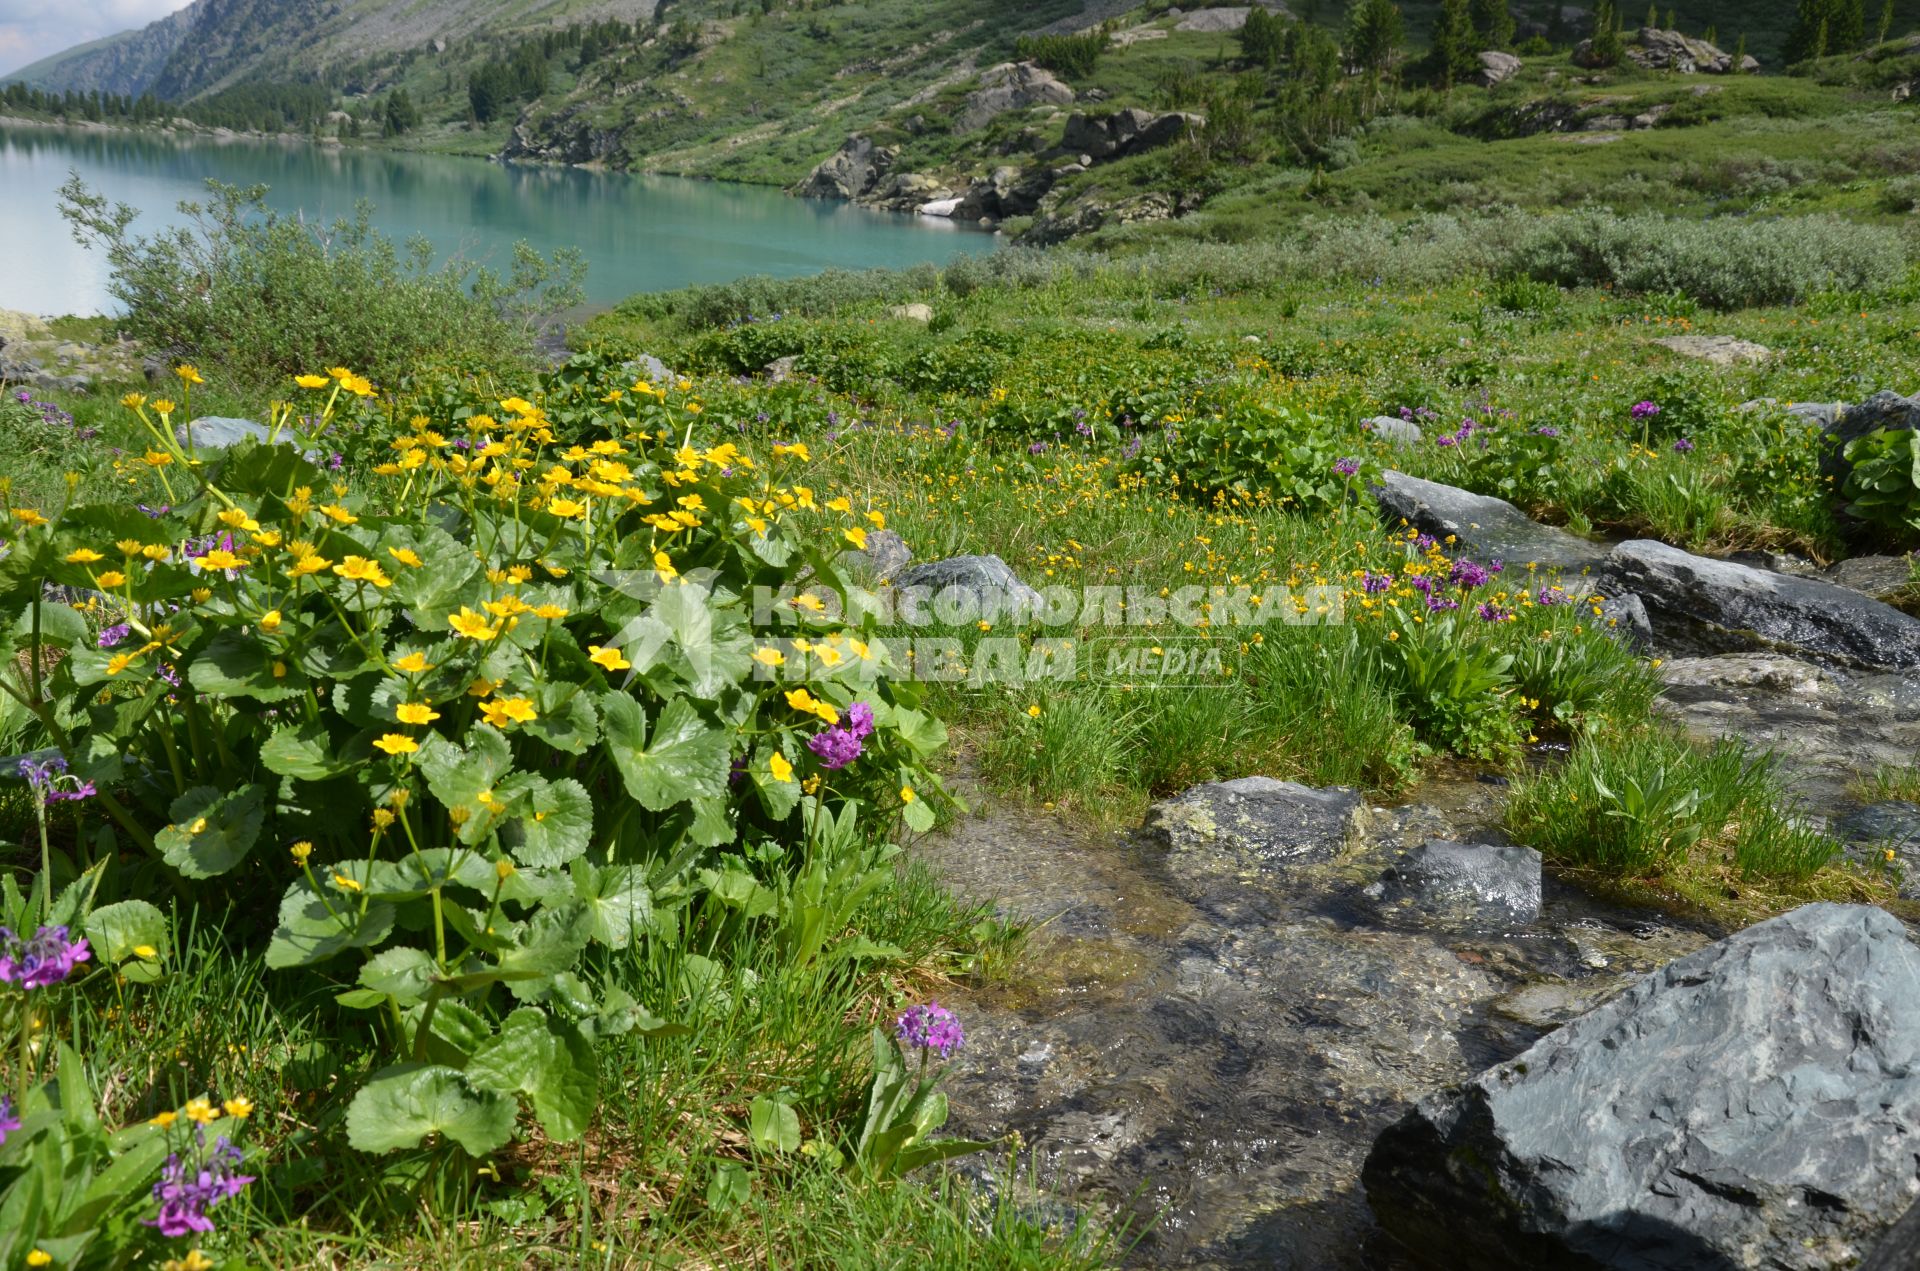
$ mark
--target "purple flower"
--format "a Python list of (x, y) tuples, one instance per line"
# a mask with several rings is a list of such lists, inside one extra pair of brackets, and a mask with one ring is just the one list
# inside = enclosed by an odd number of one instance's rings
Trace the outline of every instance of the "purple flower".
[(1657, 415), (1661, 412), (1661, 406), (1649, 400), (1644, 400), (1635, 404), (1631, 409), (1631, 416), (1634, 421), (1643, 421)]
[(1386, 574), (1376, 575), (1370, 572), (1363, 573), (1362, 588), (1365, 593), (1370, 595), (1385, 592), (1393, 586), (1394, 576)]
[(82, 782), (68, 775), (68, 764), (62, 755), (54, 754), (37, 763), (31, 759), (19, 760), (18, 772), (39, 800), (45, 803), (82, 800), (95, 794), (96, 790), (91, 782)]
[(4, 1145), (8, 1135), (20, 1129), (23, 1124), (15, 1112), (12, 1100), (8, 1097), (0, 1096), (0, 1145)]
[(1420, 594), (1430, 596), (1434, 585), (1431, 579), (1423, 576), (1414, 576), (1410, 580), (1410, 586)]
[(1464, 558), (1454, 561), (1449, 577), (1450, 581), (1466, 589), (1477, 587), (1485, 584), (1489, 578), (1489, 573), (1485, 568), (1470, 560)]
[(1438, 612), (1459, 609), (1459, 601), (1440, 596), (1428, 595), (1426, 602), (1428, 610), (1432, 612)]
[(1139, 454), (1144, 444), (1144, 438), (1135, 434), (1127, 443), (1123, 449), (1122, 454), (1123, 459), (1131, 460)]
[(1452, 434), (1444, 434), (1435, 438), (1437, 446), (1444, 447), (1452, 447), (1458, 444), (1458, 438)]
[(1504, 569), (1504, 562), (1502, 558), (1495, 557), (1491, 559), (1488, 569), (1489, 574), (1499, 575)]
[(839, 727), (830, 727), (810, 737), (805, 744), (826, 770), (837, 770), (847, 767), (860, 757), (863, 745), (862, 740), (847, 729)]
[(1536, 596), (1536, 604), (1543, 606), (1552, 606), (1571, 602), (1571, 598), (1560, 586), (1542, 586)]
[(1359, 470), (1360, 462), (1357, 458), (1347, 457), (1334, 462), (1333, 471), (1340, 475), (1349, 477), (1354, 475)]
[(66, 925), (40, 927), (31, 940), (22, 940), (7, 928), (0, 927), (0, 983), (15, 984), (26, 990), (48, 988), (65, 980), (79, 963), (89, 960), (91, 955), (85, 939), (68, 941)]
[(1430, 535), (1420, 534), (1414, 541), (1414, 548), (1423, 554), (1429, 552), (1438, 545), (1436, 539)]
[(855, 702), (849, 708), (847, 716), (847, 727), (855, 738), (863, 740), (874, 732), (874, 721), (872, 707), (864, 702)]
[(102, 629), (97, 638), (97, 647), (103, 649), (110, 649), (115, 647), (124, 640), (132, 632), (129, 623), (117, 623)]
[(1499, 622), (1512, 620), (1517, 616), (1505, 610), (1492, 601), (1480, 603), (1476, 611), (1482, 620), (1488, 622)]
[(1034, 455), (1043, 454), (1048, 448), (1048, 444), (1044, 441), (1034, 441), (1028, 448), (1029, 454)]
[(1695, 443), (1685, 437), (1680, 437), (1674, 441), (1672, 448), (1675, 452), (1683, 454), (1695, 451)]
[[(237, 1194), (255, 1178), (236, 1174), (235, 1169), (243, 1158), (240, 1151), (224, 1135), (198, 1165), (188, 1165), (177, 1152), (169, 1156), (152, 1194), (160, 1204), (158, 1216), (143, 1223), (157, 1228), (164, 1237), (175, 1238), (214, 1230), (207, 1211)], [(196, 1145), (204, 1153), (204, 1129), (196, 1131)]]
[(952, 1053), (964, 1045), (964, 1031), (956, 1016), (936, 1002), (910, 1007), (897, 1020), (895, 1036), (900, 1043), (937, 1053), (942, 1060), (950, 1058)]
[(1561, 435), (1558, 429), (1550, 425), (1542, 425), (1536, 426), (1533, 430), (1534, 434), (1545, 437), (1555, 438)]

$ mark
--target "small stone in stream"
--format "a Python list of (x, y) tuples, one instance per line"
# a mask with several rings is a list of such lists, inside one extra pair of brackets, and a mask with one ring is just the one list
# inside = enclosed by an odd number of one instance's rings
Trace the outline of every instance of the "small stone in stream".
[(1182, 872), (1255, 872), (1294, 862), (1331, 859), (1343, 852), (1365, 819), (1365, 804), (1357, 793), (1345, 788), (1318, 789), (1262, 775), (1200, 785), (1150, 808), (1144, 826), (1150, 838), (1169, 852), (1173, 866)]
[(1362, 892), (1383, 921), (1455, 931), (1496, 932), (1522, 928), (1538, 920), (1541, 902), (1542, 857), (1535, 849), (1522, 846), (1460, 843), (1437, 839), (1424, 842), (1387, 868), (1380, 879)]

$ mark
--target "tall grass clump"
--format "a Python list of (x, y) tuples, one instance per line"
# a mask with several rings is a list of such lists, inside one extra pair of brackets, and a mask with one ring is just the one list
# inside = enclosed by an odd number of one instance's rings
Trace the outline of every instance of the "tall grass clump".
[(76, 174), (60, 189), (61, 211), (81, 245), (103, 252), (112, 275), (107, 289), (124, 311), (121, 328), (151, 351), (214, 365), (237, 381), (265, 386), (320, 366), (349, 365), (391, 382), (428, 366), (486, 367), (505, 374), (530, 366), (539, 327), (579, 301), (585, 265), (576, 250), (564, 249), (547, 258), (522, 243), (507, 277), (458, 258), (435, 263), (432, 245), (420, 238), (401, 246), (372, 227), (368, 205), (328, 227), (282, 217), (265, 206), (266, 186), (239, 188), (210, 180), (208, 201), (181, 203), (186, 225), (144, 236), (131, 232), (138, 211), (90, 190)]
[(1727, 738), (1702, 749), (1674, 731), (1655, 727), (1584, 735), (1564, 766), (1518, 784), (1506, 809), (1507, 828), (1518, 838), (1560, 863), (1627, 879), (1720, 875), (1791, 882), (1808, 879), (1840, 851), (1834, 839), (1795, 820), (1773, 755), (1755, 753)]

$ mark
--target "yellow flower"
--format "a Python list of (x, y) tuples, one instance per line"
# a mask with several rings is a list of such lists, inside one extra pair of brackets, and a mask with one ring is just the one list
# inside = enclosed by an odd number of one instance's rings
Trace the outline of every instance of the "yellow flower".
[(121, 403), (126, 409), (137, 410), (146, 403), (147, 399), (145, 395), (137, 392), (132, 392), (123, 396)]
[(80, 548), (68, 554), (65, 559), (67, 563), (80, 564), (87, 564), (100, 561), (104, 558), (99, 552), (86, 548)]
[(182, 364), (174, 368), (175, 375), (185, 384), (204, 384), (205, 380), (194, 366), (190, 364)]
[(164, 1129), (171, 1126), (177, 1119), (177, 1114), (173, 1111), (163, 1111), (151, 1118), (149, 1123)]
[(319, 510), (326, 516), (339, 524), (348, 525), (356, 524), (359, 519), (344, 507), (338, 504), (332, 505), (323, 505)]
[(668, 554), (664, 551), (656, 551), (653, 558), (657, 574), (662, 582), (667, 582), (679, 576), (679, 572), (673, 564)]
[(136, 659), (136, 655), (129, 653), (120, 653), (112, 656), (109, 660), (106, 670), (107, 675), (111, 677), (119, 674), (126, 670)]
[(48, 524), (48, 519), (36, 510), (28, 508), (19, 508), (12, 511), (12, 517), (29, 527)]
[(483, 615), (474, 613), (470, 608), (463, 606), (458, 613), (450, 616), (448, 620), (451, 627), (458, 635), (483, 642), (490, 641), (497, 637), (500, 629), (499, 624), (489, 624)]
[(792, 455), (804, 461), (811, 461), (811, 455), (805, 443), (794, 443), (785, 445), (777, 444), (773, 448), (773, 453), (777, 457)]
[(1042, 708), (1037, 704), (1032, 704), (1027, 707), (1026, 712), (1029, 717), (1038, 718), (1042, 715)]
[(553, 604), (545, 604), (537, 607), (533, 610), (534, 616), (543, 620), (552, 621), (563, 619), (568, 615), (569, 611), (566, 607)]
[(478, 677), (468, 687), (467, 692), (470, 696), (483, 698), (489, 696), (499, 687), (498, 683), (483, 677)]
[(769, 770), (774, 779), (781, 782), (790, 782), (793, 778), (793, 768), (789, 761), (780, 752), (774, 751), (769, 758)]
[(328, 376), (309, 374), (304, 374), (295, 377), (295, 383), (305, 389), (319, 389), (327, 387), (331, 381)]
[(51, 1264), (53, 1260), (52, 1255), (41, 1249), (35, 1248), (27, 1254), (25, 1261), (27, 1266), (31, 1268), (45, 1267)]
[(633, 665), (617, 648), (589, 645), (589, 660), (610, 672), (628, 669)]
[(412, 548), (388, 548), (388, 554), (401, 564), (413, 568), (421, 568), (424, 563), (422, 559)]
[(305, 863), (309, 858), (313, 850), (313, 844), (305, 839), (292, 844), (289, 850), (296, 862)]
[(903, 785), (900, 789), (899, 793), (902, 803), (913, 803), (917, 797), (912, 787)]
[(412, 738), (403, 734), (387, 733), (373, 742), (375, 747), (392, 756), (415, 753), (419, 748), (418, 743)]
[(387, 808), (381, 807), (374, 810), (371, 819), (376, 830), (384, 830), (390, 827), (396, 819), (395, 813)]
[(831, 705), (815, 698), (804, 688), (787, 691), (785, 696), (788, 704), (794, 710), (815, 715), (831, 726), (839, 724), (840, 718), (837, 710)]
[(439, 713), (426, 704), (409, 702), (396, 707), (396, 717), (400, 722), (412, 725), (425, 725), (441, 717)]
[(188, 1101), (182, 1110), (185, 1116), (196, 1123), (203, 1126), (219, 1119), (221, 1114), (213, 1106), (210, 1100), (204, 1097), (197, 1097)]
[(754, 660), (770, 667), (777, 667), (783, 665), (786, 660), (783, 653), (771, 647), (761, 647), (752, 655)]
[(243, 1120), (249, 1117), (254, 1107), (252, 1101), (244, 1095), (239, 1095), (225, 1100), (222, 1105), (223, 1109), (231, 1116)]
[(843, 537), (858, 550), (864, 550), (866, 546), (867, 532), (863, 529), (855, 527), (843, 530)]
[(270, 633), (275, 632), (282, 626), (283, 618), (281, 610), (275, 609), (269, 611), (261, 617), (258, 624), (261, 630)]
[(486, 706), (497, 706), (506, 718), (516, 723), (528, 723), (538, 718), (538, 713), (532, 701), (525, 698), (506, 698), (488, 702)]
[(827, 510), (843, 513), (851, 512), (851, 502), (844, 496), (837, 496), (826, 503)]
[(217, 519), (228, 528), (241, 530), (250, 533), (259, 529), (259, 525), (245, 511), (238, 508), (228, 508), (220, 512)]
[(153, 960), (159, 956), (157, 949), (150, 945), (143, 944), (136, 946), (133, 950), (134, 955), (145, 960)]
[(299, 556), (289, 571), (290, 575), (296, 579), (324, 571), (332, 564), (331, 560), (310, 551), (306, 555)]
[(884, 514), (876, 510), (866, 512), (866, 516), (876, 530), (885, 528), (886, 520)]
[(331, 881), (338, 887), (345, 891), (352, 892), (359, 892), (363, 889), (359, 881), (340, 873), (336, 872), (331, 875)]
[(333, 572), (345, 579), (360, 582), (370, 582), (378, 588), (385, 588), (391, 586), (391, 580), (380, 568), (376, 562), (354, 555), (349, 555), (339, 564), (335, 566)]
[(243, 568), (245, 563), (235, 554), (224, 549), (214, 549), (195, 559), (195, 563), (205, 570), (230, 570)]
[(535, 408), (531, 403), (522, 398), (516, 396), (504, 400), (499, 403), (502, 409), (508, 413), (522, 415), (534, 413)]
[(198, 1249), (193, 1249), (183, 1258), (166, 1260), (163, 1264), (162, 1271), (210, 1271), (216, 1264)]
[(95, 581), (100, 587), (110, 589), (119, 587), (125, 584), (127, 580), (126, 575), (120, 571), (114, 570), (109, 570), (96, 575)]
[(151, 404), (156, 412), (164, 416), (169, 415), (176, 409), (175, 403), (168, 399), (153, 399)]
[(189, 594), (193, 601), (198, 604), (203, 604), (212, 598), (211, 588), (199, 587), (193, 589)]
[(414, 652), (394, 661), (393, 665), (395, 669), (407, 674), (418, 674), (433, 669), (433, 665), (426, 662), (424, 655), (418, 652)]

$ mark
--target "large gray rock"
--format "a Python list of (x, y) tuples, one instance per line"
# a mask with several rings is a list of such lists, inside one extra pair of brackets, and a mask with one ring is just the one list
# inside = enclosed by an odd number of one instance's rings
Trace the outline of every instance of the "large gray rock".
[(1000, 63), (981, 72), (978, 88), (967, 96), (953, 121), (952, 132), (957, 135), (978, 130), (1002, 114), (1041, 105), (1066, 106), (1074, 101), (1074, 90), (1043, 67), (1031, 62)]
[(1844, 1266), (1866, 1253), (1913, 1201), (1920, 1109), (1920, 954), (1897, 919), (1877, 907), (1816, 903), (1757, 925), (1651, 973), (1618, 997), (1463, 1085), (1428, 1096), (1378, 1138), (1361, 1175), (1380, 1224), (1418, 1258), (1463, 1271), (1530, 1271), (1540, 1267), (1657, 1269), (1754, 1268), (1801, 1271)]
[(176, 426), (176, 437), (182, 443), (196, 446), (223, 449), (249, 438), (266, 443), (271, 434), (267, 426), (259, 422), (242, 418), (205, 416), (194, 419), (190, 423)]
[(911, 563), (913, 554), (910, 548), (896, 532), (885, 529), (869, 531), (865, 537), (865, 549), (846, 553), (841, 558), (841, 566), (885, 581), (892, 578)]
[(1882, 429), (1897, 431), (1920, 428), (1920, 394), (1904, 396), (1889, 390), (1883, 390), (1855, 405), (1842, 405), (1822, 422), (1841, 448), (1867, 433)]
[(1484, 559), (1499, 558), (1511, 566), (1535, 563), (1572, 572), (1595, 566), (1607, 558), (1606, 547), (1534, 521), (1509, 502), (1389, 470), (1373, 493), (1390, 526), (1402, 522), (1443, 541), (1449, 534), (1455, 538), (1454, 552)]
[(1875, 1246), (1870, 1256), (1859, 1266), (1858, 1271), (1917, 1271), (1920, 1267), (1920, 1203), (1916, 1203)]
[(1285, 864), (1329, 859), (1342, 853), (1364, 823), (1367, 806), (1356, 792), (1343, 788), (1318, 789), (1262, 775), (1200, 785), (1150, 808), (1144, 824), (1148, 837), (1170, 853), (1170, 866), (1178, 873), (1257, 874)]
[(1415, 445), (1423, 440), (1423, 431), (1416, 422), (1394, 416), (1380, 415), (1361, 421), (1360, 428), (1397, 445)]
[(1881, 671), (1902, 671), (1920, 668), (1920, 621), (1886, 604), (1842, 586), (1697, 556), (1653, 540), (1632, 540), (1616, 546), (1602, 569), (1602, 586), (1638, 595), (1645, 603), (1656, 633), (1703, 638), (1723, 648), (1768, 648), (1797, 650), (1852, 666)]
[(1521, 59), (1512, 54), (1496, 50), (1487, 50), (1479, 53), (1477, 58), (1479, 66), (1473, 80), (1482, 87), (1490, 88), (1510, 78), (1522, 68)]
[(1384, 920), (1445, 930), (1492, 932), (1509, 931), (1530, 925), (1540, 917), (1543, 860), (1536, 850), (1522, 846), (1460, 843), (1435, 839), (1424, 842), (1390, 866), (1363, 894)]
[(1169, 112), (1157, 116), (1135, 106), (1100, 114), (1076, 112), (1068, 117), (1059, 149), (1060, 153), (1086, 156), (1095, 161), (1154, 149), (1178, 141), (1193, 129), (1204, 127), (1206, 121), (1203, 115), (1186, 112)]
[(845, 140), (839, 150), (820, 163), (795, 189), (803, 197), (842, 199), (850, 200), (872, 193), (891, 170), (898, 157), (897, 148), (877, 146), (866, 135), (854, 134)]
[(1705, 361), (1714, 365), (1725, 366), (1763, 363), (1772, 356), (1772, 350), (1762, 344), (1722, 335), (1689, 335), (1672, 336), (1655, 339), (1650, 342), (1682, 356)]
[(901, 612), (911, 625), (937, 621), (950, 624), (1005, 619), (1020, 623), (1040, 611), (1044, 603), (1040, 594), (1019, 579), (997, 555), (964, 555), (916, 564), (899, 572), (893, 584), (903, 594)]

